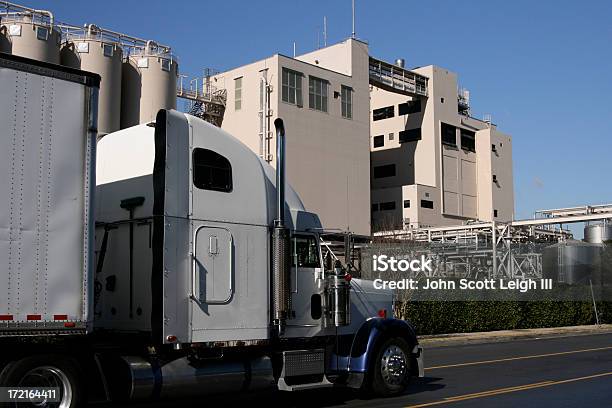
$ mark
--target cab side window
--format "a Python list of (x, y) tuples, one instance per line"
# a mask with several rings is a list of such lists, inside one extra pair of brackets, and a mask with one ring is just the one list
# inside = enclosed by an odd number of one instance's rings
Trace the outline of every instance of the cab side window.
[(196, 187), (200, 189), (217, 191), (222, 192), (231, 192), (233, 188), (232, 177), (232, 169), (229, 160), (223, 156), (211, 150), (196, 147), (193, 151), (193, 182)]
[(305, 235), (303, 236), (295, 236), (292, 238), (293, 244), (292, 252), (293, 258), (293, 265), (298, 267), (309, 268), (316, 268), (320, 267), (319, 250), (317, 245), (316, 236)]

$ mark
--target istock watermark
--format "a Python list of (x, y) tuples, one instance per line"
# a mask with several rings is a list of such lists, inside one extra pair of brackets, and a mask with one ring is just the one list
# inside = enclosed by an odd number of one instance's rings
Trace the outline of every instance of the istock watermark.
[(414, 272), (432, 272), (432, 260), (427, 258), (425, 255), (421, 255), (421, 259), (414, 259), (410, 260), (406, 259), (397, 259), (393, 256), (381, 255), (373, 255), (373, 263), (372, 270), (376, 272), (385, 272), (389, 271), (398, 272), (396, 271), (405, 272), (411, 271)]

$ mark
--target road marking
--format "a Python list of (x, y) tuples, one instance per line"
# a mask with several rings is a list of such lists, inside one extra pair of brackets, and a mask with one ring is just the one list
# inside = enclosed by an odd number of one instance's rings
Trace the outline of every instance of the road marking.
[(448, 368), (478, 365), (495, 363), (502, 362), (521, 360), (547, 357), (563, 355), (575, 354), (579, 353), (599, 351), (612, 349), (612, 345), (607, 347), (594, 348), (588, 349), (584, 349), (561, 352), (534, 355), (514, 357), (499, 359), (479, 361), (462, 363), (427, 367), (425, 369), (426, 371), (444, 368)]
[(467, 400), (492, 396), (539, 388), (562, 384), (597, 378), (607, 376), (612, 376), (612, 371), (603, 373), (580, 377), (562, 380), (552, 381), (546, 381), (537, 383), (527, 384), (519, 386), (495, 389), (487, 391), (444, 398), (443, 400), (408, 406), (404, 408), (419, 408), (445, 404)]

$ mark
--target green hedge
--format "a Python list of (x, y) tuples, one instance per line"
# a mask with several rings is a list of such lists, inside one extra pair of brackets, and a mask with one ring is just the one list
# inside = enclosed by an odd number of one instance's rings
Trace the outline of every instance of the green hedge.
[[(531, 302), (499, 301), (423, 301), (421, 302), (407, 302), (402, 305), (398, 305), (398, 316), (414, 324), (419, 335), (474, 332), (500, 330), (583, 325), (595, 324), (596, 320), (592, 302), (582, 301), (537, 301)], [(600, 318), (600, 323), (612, 323), (612, 302), (598, 302), (597, 307)]]

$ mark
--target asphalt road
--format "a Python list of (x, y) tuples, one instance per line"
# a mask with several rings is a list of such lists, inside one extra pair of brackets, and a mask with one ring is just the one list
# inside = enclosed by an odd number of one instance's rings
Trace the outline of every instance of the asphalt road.
[(429, 407), (446, 406), (456, 408), (481, 407), (555, 407), (612, 407), (612, 334), (597, 334), (552, 338), (532, 339), (474, 345), (451, 346), (426, 349), (426, 365), (425, 378), (415, 380), (403, 396), (385, 399), (364, 399), (349, 390), (337, 389), (326, 389), (287, 393), (267, 393), (252, 395), (227, 395), (188, 401), (130, 405), (130, 407), (206, 407), (261, 406), (272, 403), (279, 407), (303, 407), (312, 408), (335, 407)]

